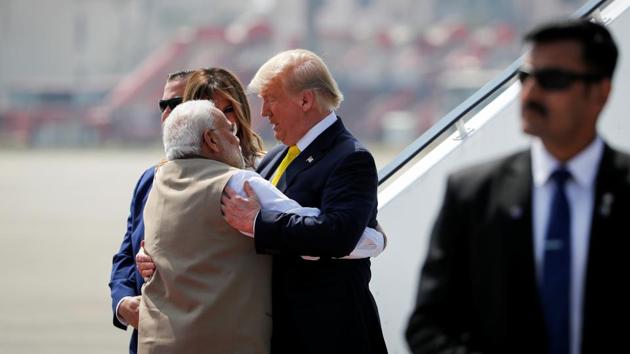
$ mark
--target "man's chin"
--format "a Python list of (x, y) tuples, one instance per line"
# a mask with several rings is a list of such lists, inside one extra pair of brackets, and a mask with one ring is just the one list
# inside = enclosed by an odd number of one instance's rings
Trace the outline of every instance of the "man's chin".
[(523, 133), (533, 136), (538, 136), (541, 130), (540, 125), (541, 122), (535, 122), (536, 119), (540, 120), (541, 118), (533, 118), (527, 119), (529, 118), (523, 118), (521, 122), (521, 128)]
[(282, 143), (283, 144), (287, 145), (291, 145), (292, 144), (287, 144), (287, 135), (285, 134), (281, 134), (280, 132), (276, 131), (274, 131), (274, 136), (275, 140)]
[(231, 166), (239, 169), (243, 169), (245, 168), (245, 164), (243, 159), (241, 159), (237, 161), (236, 160), (232, 163), (230, 164)]

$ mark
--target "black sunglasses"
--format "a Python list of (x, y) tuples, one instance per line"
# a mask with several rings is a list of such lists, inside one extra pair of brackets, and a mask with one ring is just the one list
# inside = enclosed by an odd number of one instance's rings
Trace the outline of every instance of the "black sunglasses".
[(524, 83), (527, 79), (531, 77), (535, 78), (537, 83), (545, 90), (562, 90), (566, 89), (575, 81), (582, 81), (588, 83), (596, 82), (602, 79), (602, 76), (590, 73), (580, 73), (559, 69), (549, 69), (533, 70), (529, 68), (521, 68), (518, 72), (518, 78), (521, 83)]
[(173, 97), (169, 99), (159, 101), (159, 107), (161, 112), (165, 111), (167, 107), (171, 109), (172, 110), (177, 106), (182, 103), (183, 100), (182, 97), (177, 96), (179, 97)]

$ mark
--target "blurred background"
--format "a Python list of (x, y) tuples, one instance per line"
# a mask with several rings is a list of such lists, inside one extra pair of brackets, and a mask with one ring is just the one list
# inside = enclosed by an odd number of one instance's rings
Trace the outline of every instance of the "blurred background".
[[(319, 53), (328, 65), (346, 98), (338, 112), (348, 127), (374, 152), (379, 168), (386, 164), (404, 147), (521, 55), (521, 36), (539, 22), (573, 13), (586, 0), (263, 0), (219, 1), (190, 0), (0, 0), (0, 353), (80, 353), (87, 349), (95, 353), (126, 353), (129, 334), (113, 327), (108, 286), (111, 258), (122, 240), (132, 189), (141, 172), (162, 157), (158, 104), (168, 72), (214, 66), (230, 68), (246, 85), (260, 65), (277, 52), (299, 46)], [(273, 135), (265, 120), (258, 117), (260, 100), (251, 95), (255, 129), (264, 136), (268, 148), (274, 145)]]

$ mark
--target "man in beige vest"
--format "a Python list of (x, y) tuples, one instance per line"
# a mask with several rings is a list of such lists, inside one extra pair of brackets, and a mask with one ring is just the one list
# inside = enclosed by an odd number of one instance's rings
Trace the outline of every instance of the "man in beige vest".
[(163, 138), (167, 161), (158, 168), (144, 212), (145, 228), (145, 250), (152, 256), (157, 268), (155, 274), (144, 286), (140, 311), (139, 334), (139, 353), (268, 353), (271, 333), (271, 304), (270, 257), (256, 254), (252, 239), (240, 234), (225, 222), (220, 211), (220, 197), (230, 177), (244, 165), (234, 127), (210, 101), (190, 101), (177, 106), (164, 125)]
[[(288, 198), (270, 183), (252, 171), (242, 170), (243, 162), (234, 127), (210, 101), (189, 101), (177, 107), (164, 126), (163, 138), (167, 161), (158, 168), (145, 209), (145, 247), (158, 269), (143, 290), (143, 299), (140, 311), (140, 326), (139, 353), (265, 353), (269, 352), (270, 336), (270, 258), (255, 254), (252, 239), (239, 235), (230, 237), (235, 231), (224, 222), (219, 210), (221, 194), (227, 186), (243, 196), (247, 187), (257, 195), (260, 203), (271, 210), (295, 213), (304, 216), (318, 216), (321, 210), (315, 208), (303, 208), (295, 201)], [(374, 229), (366, 228), (354, 250), (343, 258), (354, 259), (378, 256), (385, 247), (384, 235)], [(318, 257), (302, 256), (309, 261)]]

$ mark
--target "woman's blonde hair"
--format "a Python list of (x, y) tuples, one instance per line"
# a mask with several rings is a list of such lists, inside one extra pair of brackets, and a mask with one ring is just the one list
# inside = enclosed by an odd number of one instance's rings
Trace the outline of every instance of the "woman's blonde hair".
[(262, 140), (259, 135), (254, 132), (251, 127), (251, 113), (248, 101), (241, 83), (235, 75), (226, 69), (213, 67), (209, 68), (195, 70), (188, 79), (184, 94), (183, 101), (206, 99), (211, 100), (218, 93), (222, 94), (232, 103), (236, 117), (236, 123), (238, 130), (237, 135), (239, 139), (245, 163), (247, 167), (254, 168), (258, 158), (262, 157), (264, 153)]

